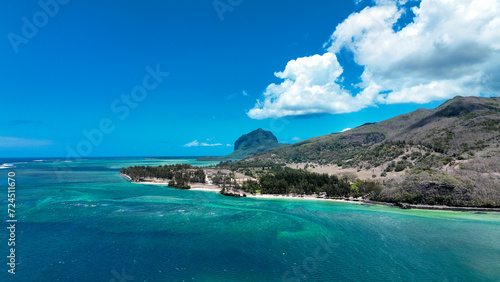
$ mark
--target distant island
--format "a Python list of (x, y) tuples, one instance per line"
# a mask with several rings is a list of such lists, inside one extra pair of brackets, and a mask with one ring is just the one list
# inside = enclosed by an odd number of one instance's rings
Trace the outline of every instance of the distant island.
[[(206, 180), (219, 187), (250, 195), (286, 195), (299, 198), (310, 197), (321, 199), (353, 200), (369, 202), (387, 203), (403, 207), (441, 208), (447, 206), (458, 208), (500, 208), (500, 98), (457, 97), (432, 110), (421, 109), (377, 123), (369, 123), (347, 131), (314, 138), (291, 145), (280, 145), (272, 133), (259, 129), (243, 136), (235, 142), (235, 152), (227, 156), (243, 156), (257, 149), (257, 153), (235, 161), (230, 160), (222, 161), (216, 166), (202, 169), (207, 176)], [(179, 182), (174, 174), (175, 184)]]

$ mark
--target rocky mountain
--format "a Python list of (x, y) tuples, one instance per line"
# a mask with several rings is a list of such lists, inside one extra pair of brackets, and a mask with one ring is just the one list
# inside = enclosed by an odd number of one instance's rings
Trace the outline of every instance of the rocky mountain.
[(239, 159), (244, 158), (253, 154), (260, 153), (270, 149), (282, 146), (286, 144), (280, 144), (276, 138), (271, 131), (267, 131), (260, 128), (242, 136), (237, 139), (234, 145), (234, 152), (230, 154), (225, 156), (224, 158), (229, 159)]
[(236, 140), (234, 144), (234, 151), (230, 154), (220, 157), (201, 157), (196, 160), (201, 161), (220, 161), (238, 159), (242, 159), (249, 156), (254, 154), (263, 152), (270, 149), (280, 147), (286, 145), (279, 143), (277, 139), (271, 131), (267, 131), (260, 128), (247, 134), (243, 135)]
[(431, 110), (421, 109), (376, 123), (366, 124), (345, 132), (331, 134), (310, 139), (294, 144), (272, 149), (246, 158), (243, 162), (262, 161), (271, 161), (275, 163), (285, 163), (289, 166), (334, 174), (345, 174), (357, 178), (374, 180), (384, 184), (385, 188), (379, 196), (382, 200), (416, 202), (431, 199), (441, 199), (443, 203), (458, 205), (500, 205), (500, 97), (492, 98), (470, 97), (456, 97)]

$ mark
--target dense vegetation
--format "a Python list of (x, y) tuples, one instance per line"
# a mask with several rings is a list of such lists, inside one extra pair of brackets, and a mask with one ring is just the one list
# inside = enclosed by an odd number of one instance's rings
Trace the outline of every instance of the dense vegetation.
[(175, 165), (153, 166), (135, 166), (126, 168), (122, 168), (121, 173), (129, 176), (133, 182), (138, 182), (145, 181), (148, 179), (155, 179), (170, 180), (167, 186), (183, 189), (190, 189), (189, 183), (205, 183), (205, 174), (203, 169), (194, 167), (188, 164), (173, 164)]
[[(277, 166), (252, 167), (258, 170), (258, 181), (250, 180), (245, 181), (241, 186), (241, 190), (250, 193), (293, 195), (323, 195), (330, 198), (335, 197), (355, 197), (366, 196), (370, 194), (377, 193), (381, 190), (381, 186), (377, 183), (373, 182), (357, 180), (358, 181), (350, 186), (349, 180), (345, 177), (340, 178), (334, 175), (323, 174), (315, 173), (300, 169), (299, 170), (277, 165)], [(250, 167), (246, 167), (242, 170), (248, 170)]]
[[(303, 170), (299, 170), (288, 168), (278, 168), (271, 172), (268, 172), (260, 177), (258, 184), (262, 194), (279, 194), (306, 195), (319, 194), (324, 192), (327, 197), (344, 197), (350, 195), (350, 183), (345, 179), (340, 179), (336, 176), (332, 175), (314, 173)], [(243, 189), (249, 188), (253, 190), (255, 189), (255, 183), (250, 183), (247, 185), (243, 185)]]

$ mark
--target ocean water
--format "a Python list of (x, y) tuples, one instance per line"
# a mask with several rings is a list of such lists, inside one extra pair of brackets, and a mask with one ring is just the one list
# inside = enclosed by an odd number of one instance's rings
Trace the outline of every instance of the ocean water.
[[(247, 199), (227, 197), (211, 192), (177, 190), (172, 188), (129, 183), (118, 174), (121, 167), (132, 165), (151, 165), (179, 163), (206, 165), (211, 163), (184, 159), (113, 158), (109, 159), (91, 159), (72, 162), (20, 160), (0, 160), (0, 163), (11, 163), (0, 168), (0, 183), (7, 192), (7, 172), (16, 172), (16, 255), (17, 263), (15, 275), (7, 273), (8, 237), (7, 222), (0, 232), (0, 262), (2, 266), (0, 281), (473, 281), (500, 281), (500, 213), (447, 212), (437, 211), (405, 210), (380, 206), (305, 200)], [(3, 193), (0, 202), (3, 218), (7, 219), (7, 193)]]

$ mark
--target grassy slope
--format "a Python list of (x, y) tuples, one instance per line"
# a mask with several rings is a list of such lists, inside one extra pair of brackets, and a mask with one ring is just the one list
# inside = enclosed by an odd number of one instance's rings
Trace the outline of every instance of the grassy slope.
[(274, 149), (249, 157), (244, 161), (261, 160), (271, 160), (275, 162), (300, 163), (308, 162), (321, 165), (334, 164), (347, 168), (355, 168), (359, 171), (377, 167), (387, 171), (398, 170), (406, 173), (395, 179), (384, 179), (384, 189), (378, 199), (389, 201), (403, 201), (419, 203), (432, 203), (433, 199), (438, 199), (437, 203), (444, 203), (458, 205), (500, 205), (500, 98), (457, 97), (430, 111), (422, 109), (377, 123), (366, 125), (341, 133), (335, 133), (310, 139), (302, 142)]

